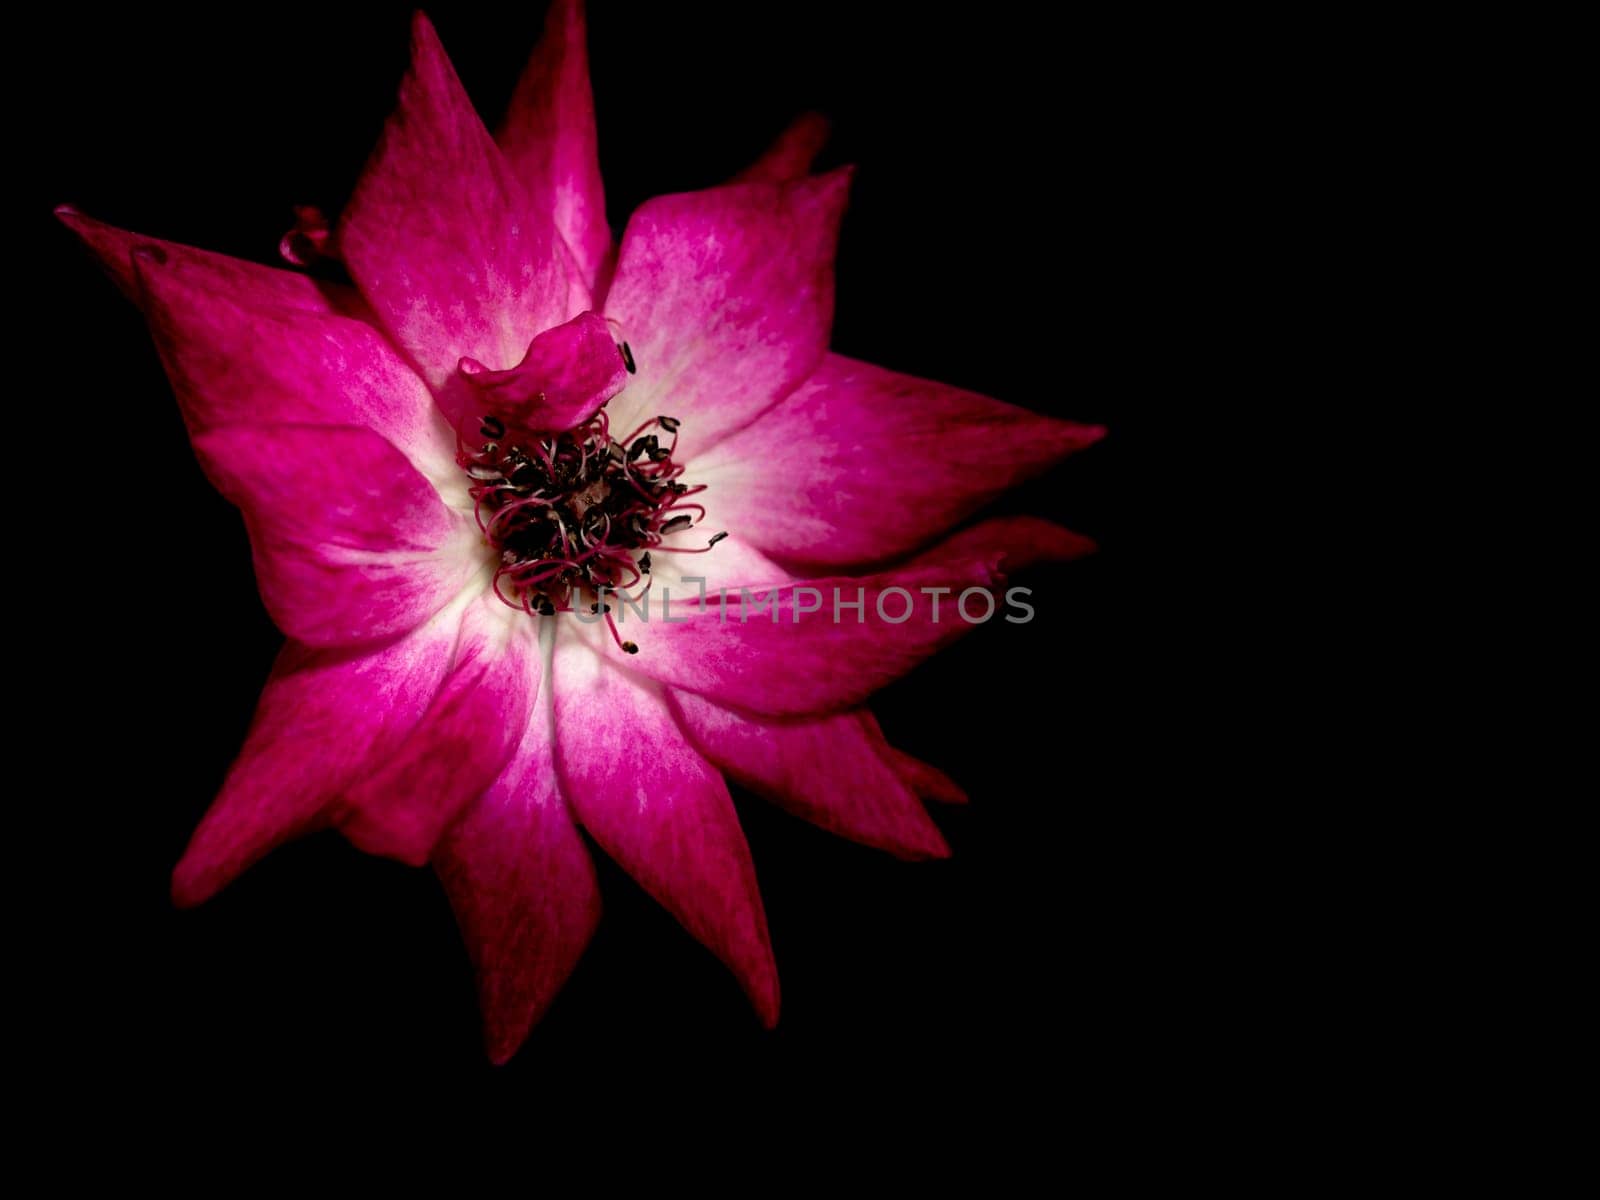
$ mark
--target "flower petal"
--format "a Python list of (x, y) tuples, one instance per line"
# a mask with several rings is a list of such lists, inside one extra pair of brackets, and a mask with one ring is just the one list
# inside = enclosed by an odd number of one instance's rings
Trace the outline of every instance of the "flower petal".
[(494, 371), (470, 358), (462, 358), (459, 369), (477, 403), (465, 417), (469, 427), (485, 415), (494, 415), (509, 428), (536, 435), (567, 430), (589, 419), (608, 400), (622, 390), (627, 378), (626, 363), (603, 318), (587, 311), (567, 323), (544, 331), (534, 338), (523, 360), (511, 370)]
[(776, 183), (787, 183), (803, 178), (808, 174), (815, 159), (825, 146), (831, 132), (830, 121), (820, 113), (808, 112), (797, 117), (766, 150), (761, 157), (734, 177), (734, 182), (766, 181)]
[(778, 983), (761, 900), (750, 855), (723, 778), (685, 741), (659, 687), (605, 662), (575, 638), (558, 633), (553, 670), (557, 763), (563, 786), (583, 827), (636, 881), (735, 973), (765, 1026), (772, 1027), (778, 1016)]
[(419, 13), (413, 23), (412, 66), (401, 87), (399, 103), (343, 214), (337, 235), (345, 263), (381, 322), (419, 366), (449, 416), (457, 415), (457, 363), (467, 354), (497, 370), (518, 363), (535, 334), (567, 319), (569, 279), (553, 225), (532, 218), (522, 193), (473, 108), (426, 17)]
[(563, 800), (555, 776), (548, 708), (539, 703), (520, 744), (496, 780), (445, 833), (432, 860), (449, 898), (475, 968), (489, 1056), (497, 1065), (510, 1059), (569, 977), (598, 923), (602, 905), (593, 864)]
[(814, 579), (770, 590), (749, 589), (749, 604), (738, 590), (695, 607), (673, 605), (670, 622), (659, 611), (652, 614), (648, 644), (623, 621), (624, 636), (636, 639), (640, 652), (625, 659), (629, 668), (658, 680), (705, 695), (719, 703), (760, 714), (787, 716), (827, 713), (854, 705), (975, 627), (959, 615), (957, 598), (971, 588), (989, 593), (1001, 583), (990, 558), (906, 568), (873, 576)]
[(675, 690), (671, 697), (681, 724), (701, 753), (733, 779), (799, 817), (833, 833), (908, 859), (948, 858), (949, 848), (915, 795), (880, 754), (880, 739), (859, 710), (819, 718), (783, 721), (756, 718), (716, 704), (693, 693)]
[(367, 311), (365, 303), (354, 289), (301, 274), (123, 230), (88, 217), (67, 205), (56, 208), (55, 214), (94, 253), (120, 290), (133, 302), (142, 306), (145, 301), (135, 272), (134, 251), (143, 250), (193, 286), (236, 297), (247, 303), (260, 303), (317, 312), (359, 316)]
[(625, 430), (647, 417), (665, 413), (682, 421), (681, 446), (689, 459), (772, 406), (810, 374), (825, 352), (833, 315), (833, 259), (849, 181), (848, 169), (790, 184), (748, 183), (653, 199), (636, 210), (625, 232), (616, 273), (605, 303), (606, 315), (620, 321), (620, 336), (628, 340), (639, 371), (613, 407), (613, 424)]
[(195, 832), (172, 878), (173, 901), (185, 907), (204, 902), (278, 844), (320, 825), (327, 804), (364, 771), (390, 754), (422, 715), (448, 671), (460, 618), (460, 604), (443, 611), (413, 633), (366, 654), (311, 649), (291, 642), (281, 652), (259, 702), (248, 737), (219, 794)]
[(509, 165), (527, 192), (531, 213), (542, 219), (552, 219), (589, 291), (600, 294), (614, 249), (606, 218), (587, 53), (586, 17), (582, 0), (555, 0), (548, 10), (544, 32), (520, 79), (497, 139)]
[(445, 507), (432, 487), (390, 443), (367, 429), (287, 424), (219, 428), (195, 436), (194, 445), (202, 466), (221, 492), (244, 512), (263, 600), (278, 626), (290, 636), (313, 646), (348, 645), (394, 636), (416, 627), (441, 609), (482, 566), (478, 534), (470, 519)]
[(227, 425), (277, 423), (361, 426), (373, 430), (398, 448), (439, 490), (466, 503), (464, 477), (455, 463), (455, 439), (425, 386), (379, 331), (366, 323), (324, 311), (283, 306), (271, 290), (230, 285), (229, 279), (184, 271), (175, 258), (162, 263), (140, 254), (137, 270), (150, 328), (191, 433)]
[(1028, 516), (1012, 516), (985, 520), (952, 534), (911, 559), (910, 564), (921, 566), (953, 562), (989, 555), (998, 556), (1001, 566), (1008, 573), (1039, 565), (1071, 561), (1093, 553), (1099, 548), (1093, 540), (1045, 519)]
[(875, 716), (863, 708), (860, 712), (867, 735), (884, 761), (909, 788), (922, 800), (957, 805), (968, 804), (968, 797), (963, 788), (941, 770), (908, 754), (890, 744), (884, 736)]
[(759, 420), (725, 440), (695, 461), (696, 479), (721, 496), (731, 529), (784, 562), (831, 567), (884, 561), (899, 556), (960, 521), (1003, 492), (1104, 436), (1103, 428), (1060, 421), (972, 393), (830, 354), (810, 379)]
[(401, 749), (340, 799), (330, 814), (334, 823), (361, 849), (419, 866), (428, 860), (445, 829), (468, 804), (492, 785), (519, 743), (533, 710), (540, 679), (536, 624), (484, 592), (468, 606), (462, 622), (451, 672)]

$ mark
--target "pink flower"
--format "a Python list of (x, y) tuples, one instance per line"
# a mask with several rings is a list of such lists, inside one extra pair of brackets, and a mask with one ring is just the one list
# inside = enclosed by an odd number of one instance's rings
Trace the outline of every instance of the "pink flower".
[[(826, 130), (804, 118), (733, 183), (643, 204), (615, 246), (605, 221), (580, 2), (558, 2), (496, 139), (482, 127), (426, 19), (419, 16), (399, 105), (340, 220), (303, 208), (282, 249), (291, 264), (336, 257), (355, 288), (124, 232), (65, 209), (60, 212), (146, 314), (205, 472), (245, 516), (265, 605), (288, 637), (237, 763), (173, 875), (175, 902), (197, 905), (286, 838), (332, 824), (359, 847), (439, 872), (476, 965), (491, 1058), (509, 1059), (572, 970), (598, 921), (600, 898), (579, 826), (734, 972), (766, 1025), (778, 1019), (778, 984), (758, 888), (723, 774), (823, 828), (910, 859), (949, 853), (921, 802), (964, 798), (948, 777), (888, 745), (863, 701), (974, 625), (952, 612), (961, 594), (1002, 592), (1000, 569), (1084, 554), (1088, 540), (1028, 517), (987, 521), (936, 540), (1006, 489), (1098, 439), (1100, 432), (828, 353), (833, 259), (850, 173), (808, 174)], [(623, 602), (657, 605), (640, 621)]]

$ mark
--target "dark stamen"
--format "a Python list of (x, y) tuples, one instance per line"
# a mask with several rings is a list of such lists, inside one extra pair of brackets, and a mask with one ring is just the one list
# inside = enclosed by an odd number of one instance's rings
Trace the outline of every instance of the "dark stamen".
[[(481, 418), (480, 433), (487, 440), (475, 448), (458, 442), (458, 462), (471, 478), (476, 519), (499, 560), (492, 584), (496, 594), (504, 603), (533, 615), (555, 615), (584, 602), (591, 613), (603, 614), (619, 647), (631, 655), (639, 648), (621, 640), (602, 593), (613, 592), (634, 605), (649, 591), (653, 549), (696, 554), (704, 551), (662, 546), (663, 538), (703, 520), (704, 508), (682, 499), (699, 491), (680, 482), (683, 466), (673, 460), (679, 421), (665, 417), (654, 418), (619, 440), (611, 435), (608, 415), (602, 410), (584, 424), (559, 434), (528, 438), (490, 414)], [(651, 428), (674, 435), (666, 446)], [(706, 549), (727, 535), (720, 532)]]
[(637, 369), (630, 346), (625, 340), (619, 347), (622, 356), (626, 371), (630, 374), (635, 374)]

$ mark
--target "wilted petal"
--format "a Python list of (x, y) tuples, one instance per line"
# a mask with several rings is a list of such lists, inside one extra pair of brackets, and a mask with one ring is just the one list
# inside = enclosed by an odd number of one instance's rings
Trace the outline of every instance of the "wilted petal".
[(701, 753), (733, 779), (799, 817), (839, 835), (908, 859), (946, 858), (950, 850), (911, 789), (882, 757), (876, 730), (858, 710), (812, 719), (763, 719), (726, 708), (688, 691), (673, 691), (672, 699), (682, 724)]
[(471, 802), (492, 785), (522, 738), (541, 683), (536, 624), (485, 593), (471, 603), (463, 617), (451, 672), (399, 751), (345, 794), (331, 815), (335, 824), (359, 848), (416, 865), (426, 862), (446, 827)]
[(185, 907), (208, 899), (276, 845), (322, 824), (324, 809), (345, 787), (386, 759), (425, 711), (449, 668), (461, 611), (458, 603), (409, 635), (365, 654), (311, 649), (291, 642), (282, 650), (261, 698), (248, 737), (219, 794), (195, 832), (172, 878), (173, 901)]
[(622, 430), (659, 413), (681, 420), (683, 456), (691, 458), (772, 406), (811, 373), (825, 352), (832, 320), (834, 295), (833, 260), (850, 174), (843, 170), (790, 184), (748, 183), (653, 199), (638, 208), (628, 224), (605, 310), (632, 348), (638, 373), (612, 408), (613, 423)]
[(522, 74), (497, 139), (510, 166), (528, 194), (530, 212), (540, 219), (552, 219), (589, 291), (599, 295), (614, 250), (605, 212), (588, 63), (586, 19), (582, 0), (555, 0), (548, 9), (544, 34)]
[(583, 828), (646, 890), (735, 973), (765, 1026), (776, 1023), (779, 1003), (777, 977), (753, 865), (723, 778), (689, 745), (668, 708), (662, 689), (606, 662), (572, 637), (558, 634), (553, 673), (557, 762), (564, 788)]
[(521, 743), (494, 783), (446, 832), (432, 859), (449, 898), (475, 968), (489, 1056), (501, 1064), (512, 1056), (568, 978), (589, 941), (601, 912), (601, 899), (590, 857), (556, 784), (547, 704), (539, 703)]
[(525, 198), (473, 108), (426, 17), (418, 14), (413, 24), (412, 67), (401, 86), (399, 103), (341, 219), (337, 237), (346, 265), (381, 322), (415, 361), (452, 416), (447, 394), (463, 354), (497, 370), (519, 362), (535, 334), (568, 318), (569, 278), (553, 226), (529, 213)]
[(695, 461), (696, 478), (724, 498), (726, 518), (739, 535), (785, 562), (831, 567), (886, 561), (912, 550), (1017, 484), (1102, 437), (1105, 430), (1053, 419), (972, 393), (830, 354), (811, 378), (762, 418), (726, 439)]
[(429, 484), (392, 445), (371, 431), (346, 426), (268, 425), (222, 427), (195, 436), (194, 445), (204, 470), (226, 497), (242, 510), (250, 533), (261, 596), (277, 625), (293, 638), (315, 646), (348, 645), (391, 637), (416, 627), (444, 607), (482, 566), (477, 531), (470, 519), (446, 507)]

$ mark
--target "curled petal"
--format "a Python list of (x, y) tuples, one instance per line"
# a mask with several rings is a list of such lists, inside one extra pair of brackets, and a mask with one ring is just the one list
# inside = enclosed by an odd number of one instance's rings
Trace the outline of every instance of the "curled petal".
[(750, 183), (652, 199), (639, 208), (628, 223), (605, 309), (631, 346), (639, 371), (613, 409), (613, 423), (627, 429), (649, 416), (663, 413), (682, 420), (684, 453), (690, 458), (768, 409), (812, 373), (827, 347), (834, 304), (833, 261), (850, 175), (844, 170), (788, 184)]
[(785, 562), (824, 567), (880, 562), (902, 555), (965, 518), (998, 495), (1102, 437), (1105, 429), (1057, 420), (972, 393), (830, 354), (800, 388), (750, 426), (727, 438), (695, 462), (697, 476), (721, 496), (730, 526), (759, 548)]
[(520, 364), (506, 371), (493, 371), (468, 356), (458, 366), (477, 404), (464, 416), (467, 427), (485, 415), (493, 415), (510, 428), (534, 435), (563, 431), (588, 420), (604, 403), (621, 391), (627, 379), (626, 363), (603, 318), (589, 311), (564, 324), (544, 331), (534, 338)]
[(369, 430), (337, 426), (272, 425), (220, 427), (193, 438), (201, 465), (222, 493), (244, 512), (263, 601), (281, 630), (314, 647), (350, 645), (392, 637), (417, 627), (455, 597), (482, 565), (472, 521), (442, 504), (436, 492), (391, 444)]
[(604, 661), (576, 639), (558, 634), (553, 671), (557, 763), (563, 784), (581, 824), (619, 865), (735, 973), (765, 1026), (776, 1023), (779, 1003), (777, 976), (753, 865), (723, 777), (694, 750), (676, 724), (660, 688)]
[(294, 206), (296, 224), (280, 239), (279, 253), (284, 260), (296, 266), (307, 267), (323, 259), (337, 258), (330, 222), (322, 210), (314, 206)]

